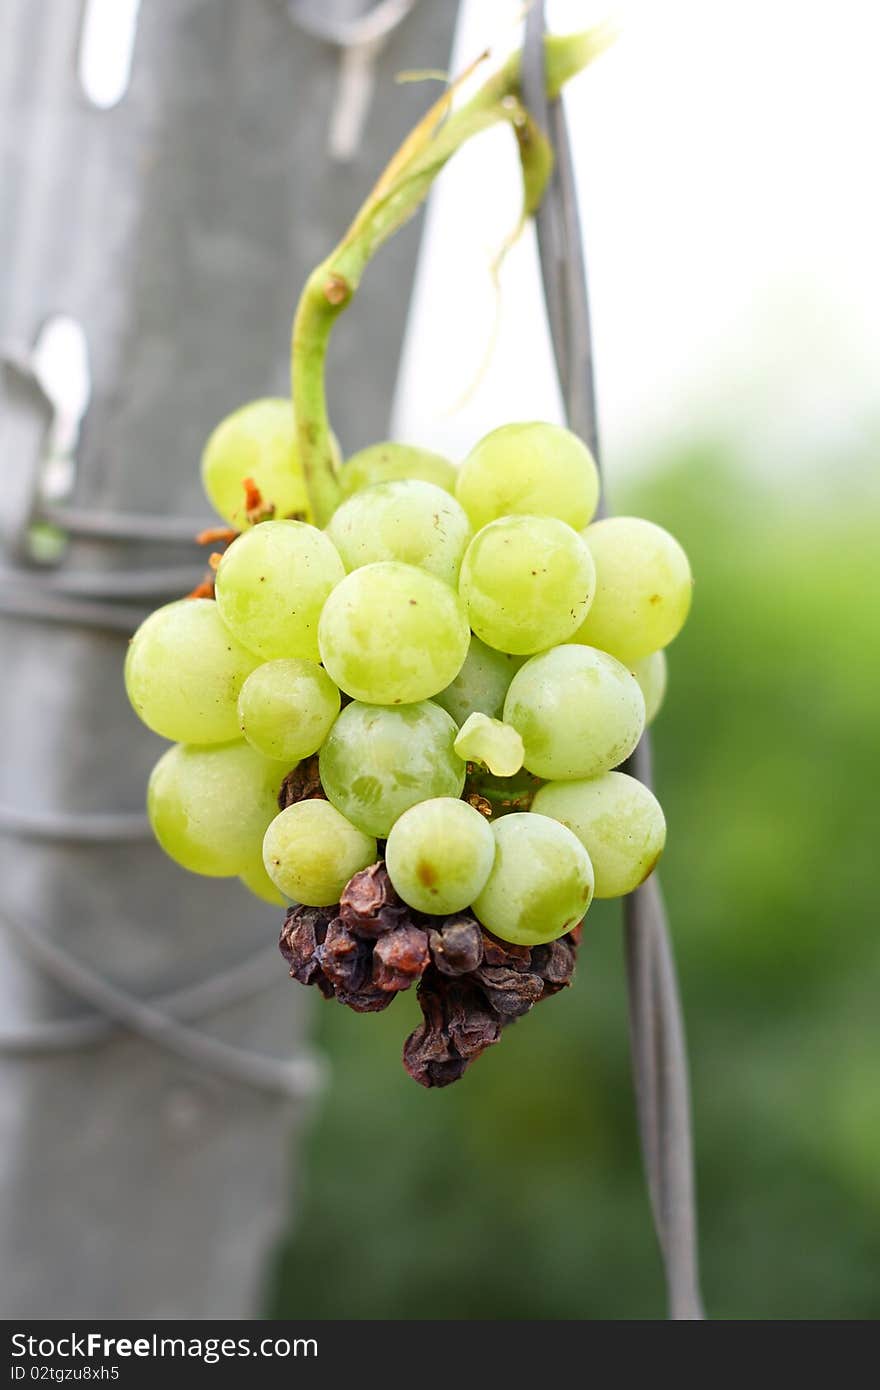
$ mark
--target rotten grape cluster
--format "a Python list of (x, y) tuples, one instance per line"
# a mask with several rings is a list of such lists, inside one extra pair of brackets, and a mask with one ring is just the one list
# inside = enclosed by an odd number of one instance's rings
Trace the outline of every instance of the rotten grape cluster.
[(635, 516), (594, 521), (600, 486), (592, 454), (569, 430), (543, 423), (508, 424), (482, 439), (459, 468), (426, 450), (389, 443), (366, 448), (340, 469), (341, 501), (324, 529), (311, 524), (289, 400), (263, 400), (244, 407), (218, 425), (205, 448), (202, 477), (208, 497), (231, 529), (202, 595), (168, 604), (149, 616), (132, 639), (125, 668), (128, 697), (143, 722), (172, 743), (149, 778), (148, 812), (159, 845), (184, 868), (211, 876), (237, 876), (254, 894), (289, 908), (281, 943), (292, 977), (363, 1012), (382, 1007), (416, 981), (425, 1022), (406, 1043), (405, 1065), (426, 1086), (453, 1081), (512, 1018), (569, 981), (580, 925), (593, 898), (626, 895), (649, 875), (664, 848), (664, 813), (649, 788), (620, 770), (662, 701), (666, 679), (665, 650), (687, 617), (693, 587), (686, 555), (667, 530)]

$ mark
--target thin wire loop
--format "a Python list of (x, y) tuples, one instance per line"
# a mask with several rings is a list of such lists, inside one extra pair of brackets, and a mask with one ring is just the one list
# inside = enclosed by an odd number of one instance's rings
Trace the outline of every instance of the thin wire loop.
[(153, 837), (147, 816), (139, 812), (76, 812), (28, 810), (0, 804), (0, 833), (23, 840), (87, 844), (134, 843), (152, 841)]
[(323, 1083), (324, 1065), (316, 1056), (308, 1055), (280, 1058), (249, 1051), (197, 1030), (171, 1016), (156, 1004), (131, 995), (83, 963), (37, 928), (4, 910), (0, 920), (18, 939), (28, 954), (48, 976), (118, 1025), (176, 1054), (187, 1061), (233, 1081), (299, 1101), (312, 1094)]
[(147, 542), (165, 544), (178, 544), (196, 547), (198, 534), (209, 526), (217, 524), (217, 520), (178, 517), (152, 514), (103, 511), (93, 511), (66, 505), (52, 505), (45, 508), (44, 518), (50, 524), (72, 536), (116, 542)]
[[(624, 900), (625, 945), (635, 1097), (647, 1185), (665, 1272), (670, 1319), (699, 1320), (705, 1316), (699, 1291), (695, 1195), (688, 1071), (683, 1021), (671, 944), (657, 874)], [(527, 16), (522, 76), (524, 102), (550, 140), (556, 157), (553, 173), (536, 218), (540, 262), (552, 344), (568, 423), (590, 446), (598, 463), (599, 445), (588, 291), (577, 197), (566, 118), (562, 100), (546, 101), (543, 42), (545, 23), (543, 0), (535, 0)], [(650, 740), (647, 731), (626, 767), (646, 785), (651, 786)]]
[(320, 13), (311, 5), (303, 4), (302, 0), (287, 0), (286, 8), (291, 21), (311, 36), (340, 48), (346, 49), (377, 42), (387, 37), (407, 16), (415, 7), (418, 0), (380, 0), (365, 14), (348, 19), (338, 19), (323, 9)]
[[(193, 1022), (263, 992), (269, 983), (277, 982), (277, 951), (273, 948), (259, 952), (207, 978), (148, 999), (152, 1007), (183, 1022)], [(119, 1032), (121, 1025), (107, 1015), (93, 1012), (24, 1022), (0, 1030), (0, 1053), (34, 1055), (96, 1045), (105, 1042)]]
[(0, 569), (0, 585), (4, 588), (25, 582), (31, 594), (57, 595), (61, 597), (117, 600), (177, 596), (190, 592), (204, 577), (206, 565), (198, 567), (188, 566), (151, 567), (139, 570), (80, 570), (54, 569), (46, 570)]

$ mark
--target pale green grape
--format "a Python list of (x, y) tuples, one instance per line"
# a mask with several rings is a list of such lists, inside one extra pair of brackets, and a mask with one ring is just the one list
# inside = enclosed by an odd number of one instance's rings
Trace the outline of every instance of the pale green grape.
[(454, 749), (465, 760), (482, 764), (494, 775), (500, 777), (510, 777), (519, 772), (523, 765), (524, 748), (521, 736), (513, 727), (476, 711), (468, 717), (455, 740)]
[(667, 655), (663, 649), (652, 653), (635, 663), (632, 669), (643, 693), (646, 707), (646, 726), (651, 724), (662, 706), (666, 691), (668, 679)]
[(266, 830), (263, 846), (264, 865), (270, 878), (283, 894), (298, 903), (310, 906), (328, 906), (337, 903), (350, 877), (377, 861), (376, 840), (358, 830), (328, 802), (318, 799), (298, 802), (279, 813)]
[(460, 670), (467, 652), (470, 635), (466, 615), (458, 595), (444, 582), (414, 566), (391, 561), (371, 564), (353, 571), (335, 588), (325, 604), (319, 624), (320, 659), (337, 686), (359, 701), (387, 705), (421, 701), (445, 688)]
[(256, 897), (275, 906), (285, 906), (287, 901), (274, 884), (267, 874), (262, 858), (262, 846), (258, 859), (244, 872), (239, 875), (240, 882)]
[(340, 505), (328, 524), (327, 533), (337, 549), (348, 571), (379, 561), (401, 561), (423, 569), (456, 586), (463, 556), (471, 536), (470, 526), (464, 511), (450, 494), (434, 484), (418, 480), (401, 480), (374, 485), (359, 491)]
[(485, 643), (503, 652), (530, 655), (568, 639), (582, 623), (592, 601), (595, 585), (595, 571), (590, 551), (576, 531), (556, 518), (521, 515), (501, 518), (482, 527), (469, 546), (461, 568), (460, 589), (472, 628)]
[(262, 757), (247, 744), (242, 741), (211, 747), (178, 744), (166, 751), (154, 768), (148, 785), (147, 810), (155, 836), (166, 853), (185, 868), (208, 876), (232, 876), (247, 872), (259, 850), (265, 830), (277, 812), (277, 794), (286, 769), (284, 765)]
[(453, 744), (458, 730), (450, 715), (431, 701), (396, 707), (385, 707), (354, 702), (345, 707), (333, 727), (319, 754), (319, 774), (327, 797), (356, 827), (384, 839), (399, 816), (415, 803), (426, 798), (459, 796), (465, 783), (465, 762), (455, 753)]
[(318, 664), (298, 657), (267, 662), (257, 668), (244, 683), (239, 697), (238, 708), (241, 731), (251, 745), (266, 756), (294, 764), (316, 752), (326, 737), (340, 709), (340, 694), (328, 675)]
[(644, 697), (635, 678), (619, 661), (604, 652), (586, 646), (564, 645), (531, 658), (514, 677), (505, 700), (504, 720), (518, 730), (524, 740), (524, 767), (541, 778), (567, 780), (594, 776), (620, 764), (633, 751), (643, 731), (645, 719)]
[(301, 657), (318, 661), (318, 619), (325, 599), (344, 576), (344, 566), (334, 546), (323, 532), (305, 523), (283, 520), (262, 522), (234, 541), (224, 554), (216, 574), (216, 599), (222, 619), (244, 645), (264, 658)]
[(463, 724), (471, 713), (480, 712), (492, 717), (500, 717), (506, 693), (513, 676), (522, 664), (524, 658), (503, 653), (488, 646), (472, 635), (464, 664), (453, 682), (433, 698), (449, 712), (459, 725)]
[(340, 478), (342, 497), (346, 498), (363, 488), (384, 482), (401, 479), (417, 479), (435, 484), (449, 493), (455, 492), (456, 470), (454, 465), (442, 456), (420, 447), (385, 440), (365, 448), (348, 459), (342, 468)]
[(244, 480), (251, 477), (259, 489), (264, 502), (274, 506), (277, 518), (293, 515), (308, 520), (310, 515), (305, 484), (298, 458), (292, 403), (288, 398), (265, 398), (248, 403), (222, 420), (209, 437), (202, 456), (202, 482), (209, 500), (220, 515), (233, 527), (242, 531), (249, 526), (245, 508)]
[(391, 829), (385, 853), (386, 866), (395, 890), (410, 907), (425, 913), (440, 915), (458, 912), (470, 905), (485, 886), (495, 858), (495, 841), (489, 822), (466, 802), (450, 797), (441, 797), (421, 801), (402, 814)]
[(628, 774), (612, 771), (590, 780), (548, 783), (539, 790), (532, 805), (532, 811), (557, 820), (573, 832), (588, 851), (595, 874), (595, 894), (597, 898), (610, 898), (630, 893), (650, 875), (665, 846), (666, 826), (662, 809), (650, 789)]
[(595, 598), (585, 620), (571, 640), (597, 647), (630, 664), (670, 643), (684, 625), (691, 603), (693, 582), (687, 556), (677, 541), (665, 529), (639, 517), (612, 517), (595, 523), (583, 533), (593, 555), (597, 573)]
[(584, 443), (571, 431), (553, 424), (531, 422), (504, 425), (488, 434), (476, 445), (459, 470), (455, 493), (476, 530), (500, 517), (516, 514), (556, 517), (578, 530), (586, 526), (595, 513), (599, 494), (599, 476), (593, 457)]
[(238, 737), (237, 699), (244, 680), (259, 663), (259, 658), (245, 648), (225, 626), (215, 602), (209, 599), (183, 599), (158, 608), (140, 625), (130, 642), (125, 663), (125, 683), (130, 702), (141, 720), (162, 737), (182, 742), (221, 743)]
[(503, 940), (528, 946), (551, 942), (579, 925), (593, 897), (594, 877), (589, 855), (572, 831), (551, 818), (530, 812), (507, 815), (491, 823), (496, 845), (495, 861), (485, 886), (472, 904), (475, 915), (485, 927)]

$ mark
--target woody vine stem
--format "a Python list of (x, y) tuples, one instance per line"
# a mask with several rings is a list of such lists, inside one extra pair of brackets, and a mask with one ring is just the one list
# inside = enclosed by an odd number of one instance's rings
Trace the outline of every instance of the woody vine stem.
[[(336, 248), (309, 276), (300, 299), (293, 325), (291, 359), (292, 389), (299, 452), (313, 519), (318, 526), (326, 524), (339, 499), (339, 485), (332, 447), (325, 388), (325, 362), (330, 335), (337, 317), (350, 304), (372, 255), (419, 209), (437, 175), (460, 147), (473, 136), (499, 123), (509, 123), (517, 140), (523, 179), (523, 221), (536, 211), (554, 166), (551, 144), (522, 103), (520, 92), (522, 52), (515, 52), (458, 111), (450, 112), (452, 96), (473, 69), (449, 87), (401, 145)], [(547, 98), (557, 98), (564, 84), (607, 48), (613, 36), (607, 25), (566, 36), (547, 35), (544, 40), (544, 63)]]

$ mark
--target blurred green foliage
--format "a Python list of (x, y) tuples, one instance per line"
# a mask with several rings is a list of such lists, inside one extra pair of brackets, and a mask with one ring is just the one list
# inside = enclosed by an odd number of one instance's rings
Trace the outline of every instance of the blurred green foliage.
[[(656, 781), (670, 827), (662, 869), (686, 1007), (694, 1095), (704, 1287), (710, 1316), (738, 1318), (875, 1318), (880, 1316), (880, 940), (877, 905), (880, 644), (876, 472), (829, 470), (805, 496), (803, 480), (791, 473), (783, 489), (766, 489), (707, 447), (663, 467), (617, 504), (668, 525), (689, 550), (697, 582), (692, 617), (670, 654), (670, 690), (656, 727)], [(512, 1027), (458, 1085), (441, 1092), (422, 1092), (399, 1067), (401, 1041), (417, 1019), (414, 999), (401, 996), (384, 1015), (359, 1017), (316, 999), (319, 1039), (333, 1062), (334, 1078), (307, 1140), (298, 1224), (281, 1253), (271, 1310), (273, 1316), (518, 1319), (663, 1317), (664, 1300), (634, 1128), (618, 904), (597, 904), (589, 914), (575, 986)]]

